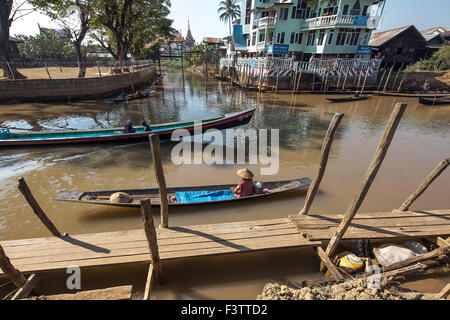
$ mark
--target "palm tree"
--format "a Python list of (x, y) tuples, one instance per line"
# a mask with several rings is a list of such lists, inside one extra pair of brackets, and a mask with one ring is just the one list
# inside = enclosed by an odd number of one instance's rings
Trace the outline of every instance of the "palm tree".
[(232, 34), (231, 26), (233, 20), (241, 16), (240, 7), (237, 3), (237, 0), (222, 0), (219, 5), (218, 14), (220, 14), (220, 20), (229, 23), (230, 33), (231, 36)]

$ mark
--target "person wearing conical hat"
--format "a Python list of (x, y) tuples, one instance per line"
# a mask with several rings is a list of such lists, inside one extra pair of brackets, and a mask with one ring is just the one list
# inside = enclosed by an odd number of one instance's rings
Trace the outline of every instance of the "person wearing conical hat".
[(134, 129), (132, 120), (127, 120), (126, 124), (124, 128), (124, 132), (125, 134), (136, 133), (136, 130)]
[(234, 197), (239, 198), (251, 196), (255, 194), (255, 192), (253, 180), (254, 175), (251, 171), (246, 168), (237, 171), (237, 175), (241, 177), (242, 179), (234, 190)]

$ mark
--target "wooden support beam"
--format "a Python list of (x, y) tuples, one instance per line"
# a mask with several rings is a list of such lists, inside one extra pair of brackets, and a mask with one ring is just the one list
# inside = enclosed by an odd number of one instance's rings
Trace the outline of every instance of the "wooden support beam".
[(446, 247), (450, 246), (450, 238), (445, 240), (445, 239), (441, 238), (443, 237), (438, 237), (436, 241), (437, 245), (440, 247)]
[(439, 177), (442, 173), (450, 164), (450, 158), (441, 162), (429, 175), (417, 188), (415, 192), (406, 200), (398, 210), (399, 211), (408, 211), (410, 207), (428, 188), (433, 182), (433, 181)]
[(22, 299), (27, 298), (29, 294), (33, 291), (37, 284), (39, 280), (39, 276), (36, 274), (32, 274), (27, 280), (25, 284), (19, 288), (19, 289), (14, 295), (11, 299), (12, 300), (18, 300)]
[(384, 269), (385, 272), (392, 271), (398, 269), (423, 261), (436, 258), (441, 256), (444, 255), (448, 255), (450, 251), (450, 247), (442, 247), (435, 250), (429, 252), (425, 254), (408, 259), (404, 261), (399, 262), (386, 267)]
[(147, 200), (141, 200), (141, 212), (144, 222), (144, 227), (146, 236), (148, 241), (150, 252), (151, 261), (151, 265), (149, 269), (144, 297), (144, 299), (148, 300), (150, 296), (151, 287), (153, 283), (154, 279), (158, 279), (160, 283), (163, 281), (162, 274), (162, 270), (159, 253), (156, 230), (153, 219), (151, 202), (148, 198)]
[(5, 252), (2, 246), (0, 244), (0, 268), (8, 279), (13, 282), (16, 287), (19, 288), (23, 286), (27, 281), (27, 280), (23, 274), (23, 273), (18, 270), (13, 266)]
[(317, 253), (320, 258), (322, 261), (322, 262), (327, 268), (330, 272), (334, 279), (339, 282), (340, 280), (341, 282), (344, 278), (343, 275), (339, 272), (337, 268), (333, 263), (325, 252), (321, 247), (318, 247), (317, 249)]
[(321, 158), (318, 171), (313, 181), (311, 186), (308, 190), (306, 201), (304, 206), (298, 215), (307, 215), (310, 209), (317, 191), (318, 190), (327, 166), (328, 159), (332, 143), (334, 139), (334, 135), (344, 116), (344, 113), (336, 113), (331, 122), (325, 137), (322, 148), (321, 153)]
[(19, 184), (18, 188), (25, 198), (29, 205), (30, 205), (34, 212), (37, 216), (52, 234), (57, 237), (62, 237), (62, 235), (41, 208), (36, 200), (32, 194), (25, 181), (23, 177), (19, 179)]
[(442, 299), (446, 299), (447, 297), (450, 293), (450, 284), (447, 284), (445, 288), (438, 294), (435, 297), (435, 299), (439, 300)]
[(169, 224), (168, 199), (165, 178), (162, 163), (160, 151), (160, 140), (158, 135), (152, 134), (149, 137), (149, 138), (153, 160), (154, 168), (159, 190), (161, 207), (160, 206), (161, 214), (161, 224), (163, 228), (168, 228)]
[(361, 185), (351, 204), (347, 210), (344, 218), (331, 239), (327, 248), (326, 252), (329, 257), (332, 257), (336, 252), (337, 246), (347, 230), (357, 212), (361, 206), (377, 174), (386, 155), (400, 121), (406, 109), (407, 105), (406, 103), (397, 103), (391, 115), (384, 133), (382, 137), (373, 159), (365, 175)]
[(125, 286), (96, 290), (78, 292), (73, 294), (62, 294), (56, 295), (46, 296), (41, 300), (52, 300), (75, 301), (107, 301), (126, 300), (130, 300), (132, 295), (132, 288), (133, 288), (130, 284), (129, 286)]

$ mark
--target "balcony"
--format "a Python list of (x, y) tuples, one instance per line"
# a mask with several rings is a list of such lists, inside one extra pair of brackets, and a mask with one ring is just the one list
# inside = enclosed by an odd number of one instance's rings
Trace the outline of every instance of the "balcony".
[(311, 30), (331, 27), (338, 26), (359, 27), (364, 28), (375, 29), (378, 27), (379, 21), (376, 17), (366, 16), (360, 16), (344, 15), (346, 16), (338, 15), (334, 15), (330, 16), (324, 16), (308, 19), (303, 22), (302, 26), (302, 30)]
[(266, 48), (266, 44), (264, 40), (263, 42), (258, 42), (256, 45), (256, 50), (259, 51), (264, 50)]
[(276, 24), (276, 18), (274, 17), (264, 17), (259, 20), (259, 29), (266, 28), (274, 28)]

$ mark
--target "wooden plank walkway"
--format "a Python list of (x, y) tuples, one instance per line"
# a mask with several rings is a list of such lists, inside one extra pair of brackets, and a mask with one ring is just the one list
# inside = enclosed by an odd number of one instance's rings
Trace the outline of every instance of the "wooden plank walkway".
[[(421, 211), (391, 212), (364, 214), (357, 214), (342, 239), (348, 240), (353, 239), (383, 239), (398, 238), (421, 237), (433, 237), (450, 235), (450, 210), (436, 210), (434, 211)], [(295, 224), (306, 239), (313, 241), (327, 241), (332, 238), (338, 226), (342, 220), (343, 215), (328, 215), (290, 216), (291, 221)]]
[[(36, 273), (47, 271), (63, 270), (71, 266), (86, 267), (95, 267), (117, 265), (133, 263), (150, 263), (149, 245), (144, 230), (126, 231), (90, 234), (60, 238), (54, 237), (7, 241), (0, 242), (11, 262), (19, 270), (26, 273)], [(177, 227), (157, 230), (157, 234), (160, 257), (162, 261), (195, 257), (239, 253), (254, 251), (300, 247), (320, 246), (321, 242), (311, 242), (302, 237), (295, 226), (289, 219), (280, 219), (183, 227)]]

